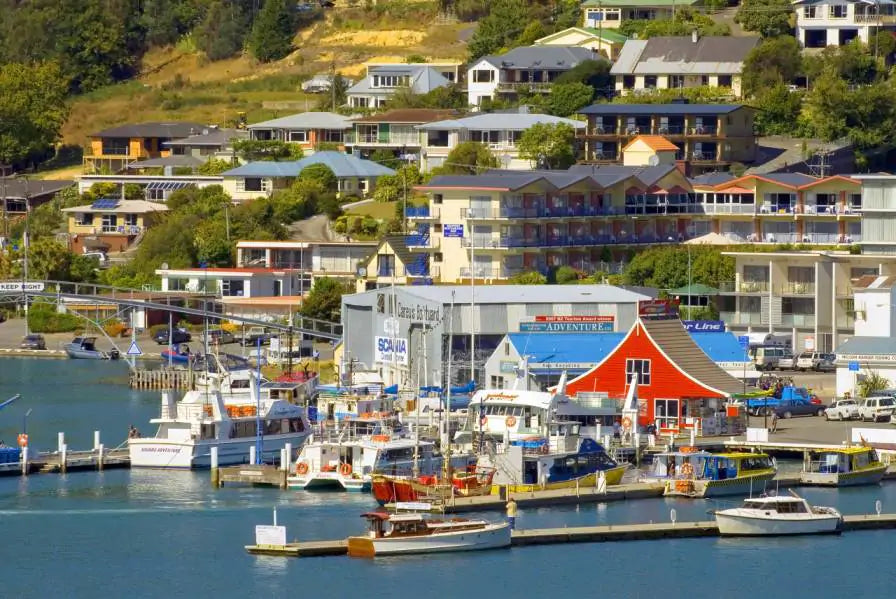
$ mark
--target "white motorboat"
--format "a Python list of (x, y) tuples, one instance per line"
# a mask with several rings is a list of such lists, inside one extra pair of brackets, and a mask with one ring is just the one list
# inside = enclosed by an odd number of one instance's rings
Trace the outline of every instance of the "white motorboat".
[(248, 463), (251, 447), (256, 446), (258, 424), (260, 419), (262, 433), (262, 459), (268, 461), (279, 459), (281, 450), (289, 443), (293, 449), (299, 448), (311, 432), (304, 408), (295, 403), (298, 399), (299, 385), (285, 383), (267, 383), (259, 390), (258, 384), (251, 385), (252, 393), (231, 395), (226, 398), (218, 391), (190, 391), (178, 402), (173, 402), (170, 394), (163, 393), (160, 418), (149, 421), (159, 427), (154, 437), (128, 439), (131, 467), (182, 468), (208, 468), (211, 464), (211, 447), (217, 447), (219, 465)]
[[(296, 461), (295, 471), (286, 479), (289, 488), (306, 489), (340, 489), (348, 491), (370, 491), (373, 473), (387, 473), (393, 476), (408, 477), (413, 475), (432, 476), (441, 471), (444, 459), (436, 453), (434, 443), (417, 439), (406, 430), (394, 414), (373, 412), (344, 418), (340, 422), (321, 423), (321, 430), (304, 445)], [(468, 455), (452, 455), (452, 468), (465, 470), (472, 460)]]
[(833, 533), (839, 532), (843, 516), (835, 509), (830, 507), (812, 506), (803, 498), (791, 491), (791, 496), (769, 496), (745, 499), (743, 507), (715, 511), (715, 516), (721, 535), (754, 536), (795, 535)]
[(348, 555), (355, 557), (370, 557), (388, 555), (405, 555), (429, 553), (479, 550), (508, 547), (511, 542), (511, 530), (508, 522), (491, 522), (484, 520), (453, 519), (449, 520), (428, 519), (417, 513), (395, 514), (373, 512), (361, 515), (368, 520), (370, 529), (367, 536), (348, 538)]

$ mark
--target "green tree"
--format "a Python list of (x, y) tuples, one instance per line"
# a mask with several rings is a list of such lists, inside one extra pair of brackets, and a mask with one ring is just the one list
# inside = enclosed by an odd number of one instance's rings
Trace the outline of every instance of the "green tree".
[(557, 284), (563, 284), (578, 283), (581, 273), (575, 269), (569, 266), (559, 266), (554, 273), (554, 279)]
[(590, 86), (596, 90), (598, 94), (606, 95), (613, 90), (613, 79), (610, 73), (611, 63), (607, 60), (587, 60), (578, 64), (570, 70), (563, 73), (554, 81), (555, 85), (573, 83), (583, 83)]
[[(648, 249), (636, 254), (627, 265), (623, 276), (625, 284), (652, 287), (663, 289), (671, 289), (687, 285), (689, 281), (694, 284), (702, 284), (718, 288), (721, 283), (734, 280), (734, 262), (732, 257), (722, 255), (721, 250), (717, 248), (670, 246), (663, 246)], [(689, 253), (691, 268), (688, 275)]]
[(521, 285), (532, 285), (547, 284), (547, 277), (539, 272), (533, 271), (526, 271), (514, 275), (509, 279), (509, 283)]
[(796, 134), (799, 125), (798, 121), (802, 104), (802, 93), (791, 91), (784, 83), (779, 83), (763, 91), (756, 96), (756, 108), (755, 127), (764, 135), (777, 135)]
[(539, 123), (524, 131), (518, 143), (519, 154), (521, 158), (532, 161), (537, 168), (560, 169), (566, 169), (575, 162), (575, 131), (571, 125), (564, 123), (551, 124)]
[(862, 398), (870, 396), (876, 392), (888, 389), (891, 385), (890, 380), (885, 377), (877, 371), (869, 369), (858, 378), (857, 385), (857, 394)]
[(802, 67), (801, 50), (798, 42), (794, 37), (787, 35), (782, 35), (777, 37), (766, 39), (752, 50), (748, 54), (744, 62), (743, 83), (746, 93), (751, 95), (764, 91), (777, 84), (789, 84), (800, 71)]
[(341, 322), (341, 296), (350, 290), (345, 285), (336, 279), (326, 277), (316, 278), (311, 290), (300, 306), (300, 312), (303, 316), (332, 322)]
[(556, 116), (565, 117), (571, 116), (583, 108), (591, 104), (594, 96), (594, 88), (584, 83), (559, 83), (552, 86), (548, 101), (550, 113)]
[(59, 138), (61, 128), (68, 116), (68, 107), (66, 103), (66, 83), (57, 65), (50, 63), (39, 65), (9, 64), (0, 66), (0, 164), (22, 165), (29, 160), (45, 154)]
[(145, 31), (146, 42), (151, 46), (162, 46), (174, 44), (182, 36), (188, 33), (200, 22), (204, 8), (203, 4), (198, 0), (143, 0), (143, 8), (140, 23)]
[(734, 20), (746, 30), (756, 32), (765, 37), (773, 37), (791, 34), (793, 28), (791, 22), (793, 15), (793, 8), (790, 0), (742, 0)]
[(397, 202), (405, 199), (405, 197), (412, 198), (414, 194), (414, 186), (421, 184), (424, 180), (417, 164), (412, 164), (403, 166), (396, 170), (396, 174), (383, 176), (378, 179), (376, 187), (373, 194), (373, 199), (378, 202)]
[(838, 76), (832, 73), (826, 73), (816, 79), (811, 91), (807, 94), (802, 106), (802, 121), (811, 130), (812, 134), (829, 141), (841, 138), (848, 133), (847, 113), (851, 108), (846, 105), (849, 100), (850, 93), (846, 82)]
[(251, 13), (244, 7), (243, 2), (226, 0), (213, 0), (208, 6), (205, 17), (199, 27), (195, 31), (199, 48), (213, 61), (228, 58), (238, 53), (243, 47), (245, 32), (249, 30), (251, 22)]
[(295, 32), (296, 24), (293, 15), (293, 6), (284, 0), (265, 0), (264, 4), (255, 21), (248, 42), (248, 47), (257, 60), (264, 62), (269, 62), (283, 58), (289, 54), (293, 48), (292, 43)]
[(495, 53), (508, 46), (522, 34), (530, 19), (531, 9), (524, 0), (496, 0), (490, 4), (489, 14), (480, 21), (468, 44), (468, 50), (472, 62), (486, 55)]
[(489, 169), (498, 168), (499, 164), (497, 159), (484, 143), (466, 141), (458, 143), (448, 154), (442, 166), (437, 167), (432, 170), (433, 175), (462, 174), (479, 174)]
[(236, 165), (231, 160), (212, 158), (206, 162), (199, 166), (197, 169), (198, 174), (208, 176), (218, 175), (228, 170), (235, 168)]
[(528, 23), (518, 38), (514, 42), (514, 46), (530, 46), (534, 44), (536, 40), (541, 38), (547, 35), (544, 25), (538, 20), (533, 20)]
[(618, 30), (622, 34), (631, 37), (637, 36), (638, 39), (647, 39), (660, 36), (690, 36), (695, 29), (700, 36), (723, 36), (730, 35), (730, 27), (725, 23), (719, 23), (707, 16), (685, 7), (677, 9), (673, 19), (646, 20), (627, 20), (622, 23)]
[(261, 161), (293, 161), (300, 160), (303, 156), (303, 152), (300, 146), (292, 143), (276, 140), (258, 140), (242, 139), (244, 140), (234, 140), (233, 145), (234, 150), (244, 162)]
[(337, 192), (338, 181), (332, 170), (326, 165), (322, 163), (307, 165), (300, 173), (298, 179), (313, 185), (317, 187), (322, 192)]

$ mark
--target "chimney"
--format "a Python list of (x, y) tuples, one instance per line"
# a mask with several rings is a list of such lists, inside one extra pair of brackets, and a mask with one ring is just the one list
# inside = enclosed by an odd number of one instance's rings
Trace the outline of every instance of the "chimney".
[(699, 38), (698, 32), (696, 29), (692, 31), (692, 35), (691, 37), (692, 39), (692, 43), (697, 43)]

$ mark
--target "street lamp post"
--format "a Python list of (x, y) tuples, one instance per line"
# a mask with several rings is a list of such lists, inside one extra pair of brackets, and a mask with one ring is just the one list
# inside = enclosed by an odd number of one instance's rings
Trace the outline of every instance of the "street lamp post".
[(28, 192), (28, 177), (25, 175), (21, 175), (24, 182), (25, 213), (25, 228), (23, 236), (23, 249), (24, 253), (23, 266), (23, 288), (25, 335), (29, 334), (28, 314), (29, 310), (29, 302), (25, 284), (28, 279), (28, 257), (30, 229), (29, 230), (30, 218), (30, 195)]

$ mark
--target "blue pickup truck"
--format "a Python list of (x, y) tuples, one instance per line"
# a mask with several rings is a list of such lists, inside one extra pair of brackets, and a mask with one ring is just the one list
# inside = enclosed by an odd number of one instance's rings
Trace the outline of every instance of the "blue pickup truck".
[[(785, 386), (778, 392), (766, 397), (749, 398), (745, 402), (748, 413), (755, 416), (770, 415), (781, 405), (789, 406), (791, 415), (803, 414), (802, 412), (823, 415), (824, 406), (813, 404), (808, 390), (804, 387)], [(812, 406), (812, 411), (803, 405)], [(778, 414), (783, 417), (783, 411)]]

